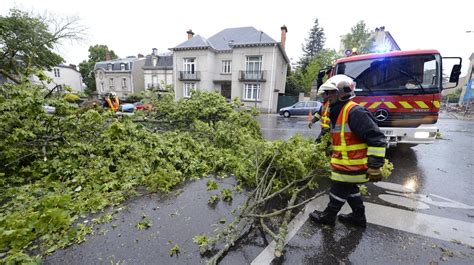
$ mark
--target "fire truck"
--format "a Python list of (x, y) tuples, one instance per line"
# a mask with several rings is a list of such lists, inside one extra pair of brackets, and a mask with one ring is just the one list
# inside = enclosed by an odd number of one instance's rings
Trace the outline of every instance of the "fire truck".
[[(438, 130), (436, 125), (440, 108), (441, 91), (448, 84), (457, 85), (460, 73), (462, 59), (458, 57), (442, 57), (437, 50), (413, 50), (351, 56), (338, 59), (335, 64), (329, 71), (323, 69), (318, 76), (318, 82), (322, 84), (322, 79), (326, 74), (330, 75), (343, 74), (352, 78), (356, 83), (355, 92), (356, 96), (353, 100), (372, 112), (380, 128), (387, 137), (388, 146), (394, 146), (398, 144), (403, 144), (407, 146), (413, 146), (419, 144), (429, 144), (435, 141)], [(443, 73), (443, 63), (447, 60), (454, 60), (450, 74)]]

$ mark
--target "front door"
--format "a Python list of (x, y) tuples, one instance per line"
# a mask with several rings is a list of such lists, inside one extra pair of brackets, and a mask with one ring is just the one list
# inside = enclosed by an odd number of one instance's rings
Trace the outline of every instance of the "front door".
[(230, 83), (228, 84), (222, 84), (221, 87), (221, 95), (225, 97), (226, 99), (230, 100), (231, 98), (231, 85)]

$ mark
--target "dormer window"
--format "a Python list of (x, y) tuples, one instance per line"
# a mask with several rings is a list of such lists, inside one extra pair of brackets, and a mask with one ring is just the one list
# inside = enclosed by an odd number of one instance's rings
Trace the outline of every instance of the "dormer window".
[(125, 64), (123, 63), (121, 63), (120, 68), (121, 66), (121, 71), (124, 71), (125, 69)]
[(156, 66), (157, 64), (157, 59), (155, 56), (153, 59), (153, 66)]
[(107, 70), (110, 71), (112, 70), (112, 64), (108, 64), (107, 66)]

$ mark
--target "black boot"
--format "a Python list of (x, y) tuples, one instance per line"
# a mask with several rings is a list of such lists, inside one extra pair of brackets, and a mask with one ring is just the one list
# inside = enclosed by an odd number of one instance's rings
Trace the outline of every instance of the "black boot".
[(365, 215), (365, 211), (363, 210), (358, 210), (348, 214), (342, 214), (338, 215), (338, 218), (341, 222), (365, 228), (367, 225), (367, 221)]
[(331, 211), (326, 209), (325, 211), (321, 212), (319, 212), (315, 211), (309, 214), (311, 220), (316, 223), (329, 225), (334, 227), (335, 223), (337, 212)]

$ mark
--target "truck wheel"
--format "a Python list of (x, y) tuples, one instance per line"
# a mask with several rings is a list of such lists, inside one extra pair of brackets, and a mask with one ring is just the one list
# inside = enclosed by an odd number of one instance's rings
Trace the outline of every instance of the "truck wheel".
[(283, 114), (283, 116), (287, 118), (291, 116), (291, 115), (289, 111), (285, 111)]

